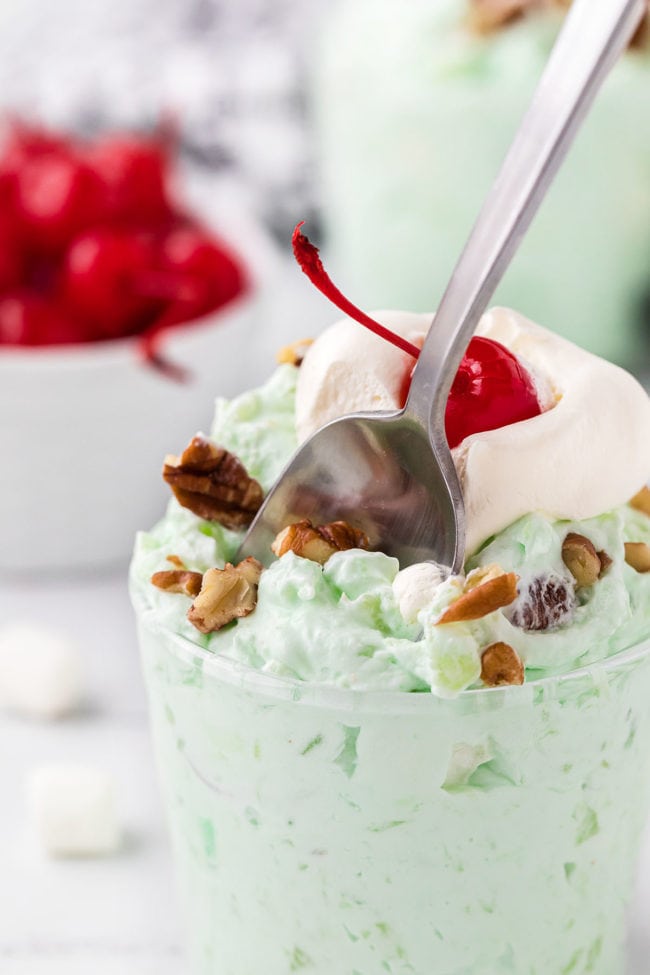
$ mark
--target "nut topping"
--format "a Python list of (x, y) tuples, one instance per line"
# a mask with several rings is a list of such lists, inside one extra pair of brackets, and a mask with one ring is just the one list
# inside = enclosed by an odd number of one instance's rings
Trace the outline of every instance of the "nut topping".
[(562, 557), (563, 561), (575, 579), (577, 586), (592, 586), (598, 579), (602, 569), (601, 560), (591, 541), (585, 536), (571, 531), (566, 536), (562, 545)]
[(193, 598), (197, 596), (201, 589), (203, 577), (201, 573), (182, 569), (166, 570), (155, 572), (151, 578), (151, 583), (158, 588), (173, 593), (181, 593)]
[[(468, 23), (469, 29), (480, 34), (488, 34), (500, 29), (532, 12), (543, 10), (557, 10), (561, 12), (570, 6), (571, 0), (470, 0), (470, 9)], [(640, 23), (629, 44), (631, 49), (643, 50), (647, 47), (650, 34), (650, 13), (646, 13)]]
[(605, 550), (602, 550), (597, 552), (598, 557), (601, 565), (600, 576), (602, 576), (609, 568), (613, 564), (613, 560)]
[(286, 527), (276, 537), (271, 547), (273, 552), (279, 557), (290, 551), (301, 557), (323, 564), (336, 552), (356, 548), (368, 548), (369, 540), (366, 534), (343, 521), (338, 521), (315, 527), (309, 520), (303, 520)]
[(188, 620), (200, 631), (207, 634), (218, 630), (235, 619), (244, 617), (250, 614), (256, 606), (258, 585), (263, 567), (255, 558), (249, 557), (236, 566), (227, 563), (223, 569), (214, 568), (207, 571), (203, 577), (203, 584), (187, 614)]
[[(570, 6), (571, 0), (470, 0), (470, 7), (469, 24), (470, 28), (479, 33), (489, 33), (499, 29), (520, 18), (532, 12), (543, 10), (553, 10), (564, 11)], [(647, 14), (631, 42), (632, 47), (642, 47), (645, 41), (644, 24), (647, 28)]]
[(539, 4), (539, 0), (472, 0), (470, 7), (469, 27), (480, 34), (492, 32), (521, 17), (532, 7)]
[(260, 484), (250, 477), (236, 456), (201, 435), (196, 435), (179, 458), (172, 455), (166, 456), (163, 471), (163, 478), (170, 486), (179, 503), (203, 519), (219, 522), (224, 527), (235, 530), (247, 527), (253, 519), (263, 500), (263, 493)]
[(309, 338), (300, 340), (280, 348), (276, 354), (276, 360), (278, 364), (291, 364), (299, 368), (309, 348), (313, 343), (313, 339)]
[(625, 542), (625, 560), (627, 564), (640, 573), (650, 572), (650, 546), (642, 542)]
[(481, 655), (481, 680), (488, 686), (511, 685), (520, 685), (524, 683), (524, 667), (521, 659), (512, 646), (503, 642), (495, 642), (486, 648)]
[(174, 554), (169, 554), (171, 555), (167, 555), (166, 560), (180, 569), (185, 569), (186, 567), (184, 562), (179, 556)]
[(513, 602), (517, 596), (517, 586), (518, 578), (515, 573), (502, 573), (497, 576), (489, 579), (463, 593), (451, 604), (437, 621), (436, 626), (454, 622), (469, 621), (479, 619)]
[(487, 565), (478, 567), (467, 574), (463, 587), (463, 592), (467, 592), (481, 584), (505, 574), (503, 568), (494, 562)]
[(640, 511), (650, 517), (650, 487), (644, 486), (641, 490), (630, 499), (629, 504), (633, 509)]
[(520, 592), (516, 602), (505, 614), (512, 624), (528, 631), (536, 631), (553, 629), (567, 624), (572, 620), (576, 607), (576, 599), (574, 586), (564, 578), (551, 572), (533, 578), (527, 586)]
[(641, 50), (647, 47), (650, 34), (650, 10), (642, 19), (637, 29), (630, 42), (630, 48), (632, 49)]

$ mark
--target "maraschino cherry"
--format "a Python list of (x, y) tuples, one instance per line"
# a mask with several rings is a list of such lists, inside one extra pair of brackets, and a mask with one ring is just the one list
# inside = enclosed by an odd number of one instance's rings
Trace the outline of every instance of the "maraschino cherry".
[(55, 344), (110, 340), (138, 333), (140, 352), (150, 364), (179, 379), (182, 371), (164, 360), (159, 343), (166, 329), (215, 311), (247, 288), (246, 276), (229, 250), (177, 204), (171, 184), (174, 135), (169, 125), (162, 125), (153, 137), (119, 132), (91, 141), (55, 134), (19, 120), (10, 120), (3, 131), (0, 152), (0, 344), (7, 345)]
[(184, 284), (187, 295), (185, 317), (197, 317), (228, 302), (243, 290), (244, 283), (242, 271), (223, 243), (208, 235), (196, 226), (181, 226), (171, 231), (162, 241), (161, 254), (163, 269), (172, 279)]
[(471, 340), (459, 368), (451, 388), (446, 408), (445, 427), (449, 445), (452, 449), (471, 434), (495, 429), (539, 415), (541, 410), (532, 378), (513, 354), (501, 344), (491, 339), (475, 336)]
[(144, 223), (159, 221), (169, 215), (171, 210), (167, 189), (170, 168), (167, 148), (162, 139), (154, 139), (125, 134), (106, 136), (89, 147), (86, 153), (86, 161), (100, 180), (106, 208), (114, 220), (137, 221)]
[(24, 238), (30, 247), (40, 252), (57, 252), (72, 238), (96, 219), (101, 205), (99, 182), (92, 170), (81, 162), (70, 152), (53, 152), (41, 154), (25, 160), (17, 178), (15, 196), (15, 217)]
[[(494, 429), (539, 415), (541, 411), (532, 378), (513, 354), (500, 343), (481, 337), (474, 337), (470, 342), (450, 390), (445, 417), (445, 430), (450, 448), (455, 447), (472, 434)], [(302, 269), (316, 287), (338, 307), (355, 320), (417, 359), (420, 349), (376, 322), (350, 302), (332, 282), (323, 266), (317, 249), (301, 231), (302, 222), (294, 229), (293, 242), (294, 255)], [(405, 377), (403, 396), (405, 402), (413, 369)]]
[(64, 259), (62, 271), (62, 293), (66, 304), (74, 314), (94, 323), (98, 334), (107, 338), (125, 335), (137, 328), (152, 309), (152, 298), (139, 292), (139, 279), (151, 270), (154, 261), (152, 245), (146, 237), (134, 235), (127, 231), (103, 228), (83, 233), (73, 241)]
[(186, 370), (165, 358), (160, 347), (162, 336), (167, 329), (180, 322), (197, 319), (232, 300), (247, 287), (245, 274), (223, 243), (205, 233), (199, 226), (186, 224), (174, 228), (163, 239), (159, 255), (160, 273), (141, 277), (140, 283), (143, 293), (166, 295), (169, 299), (168, 306), (141, 338), (141, 347), (144, 358), (158, 370), (171, 378), (183, 382), (189, 378)]
[(42, 156), (62, 153), (66, 152), (66, 143), (62, 138), (35, 126), (29, 125), (17, 119), (12, 119), (2, 134), (2, 151), (0, 155), (0, 196), (4, 202), (9, 197), (13, 197), (18, 179), (23, 167), (28, 160)]
[(0, 345), (23, 346), (70, 344), (85, 342), (92, 338), (88, 328), (81, 322), (73, 318), (51, 302), (37, 295), (15, 291), (0, 297)]
[(23, 279), (25, 268), (25, 261), (21, 246), (17, 239), (17, 235), (14, 223), (6, 213), (0, 212), (0, 293), (18, 286)]

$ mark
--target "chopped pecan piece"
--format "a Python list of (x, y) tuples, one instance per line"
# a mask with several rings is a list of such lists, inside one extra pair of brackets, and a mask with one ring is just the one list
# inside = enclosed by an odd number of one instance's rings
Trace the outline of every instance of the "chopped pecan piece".
[(469, 24), (470, 28), (478, 33), (484, 34), (497, 30), (524, 15), (528, 9), (534, 6), (537, 0), (472, 0), (470, 7)]
[(511, 645), (501, 642), (495, 642), (486, 648), (481, 655), (481, 679), (487, 686), (510, 685), (520, 685), (524, 683), (524, 667), (520, 657)]
[(528, 631), (548, 630), (567, 624), (572, 619), (576, 606), (576, 599), (574, 587), (569, 581), (554, 573), (535, 577), (525, 589), (521, 591), (517, 600), (506, 615), (512, 624)]
[[(470, 0), (469, 28), (483, 35), (500, 29), (532, 12), (546, 9), (564, 11), (569, 8), (572, 0)], [(634, 49), (644, 49), (647, 45), (650, 32), (650, 15), (646, 13), (630, 42), (630, 47)]]
[(486, 582), (505, 574), (502, 567), (494, 562), (490, 564), (476, 568), (468, 573), (463, 586), (463, 592), (467, 592)]
[(597, 552), (601, 567), (600, 572), (601, 577), (608, 569), (613, 563), (613, 560), (605, 550), (602, 550)]
[(155, 586), (165, 591), (184, 594), (193, 598), (198, 595), (201, 589), (203, 577), (201, 573), (182, 569), (170, 570), (159, 571), (153, 574), (151, 578), (151, 583)]
[(276, 537), (271, 547), (273, 552), (279, 557), (290, 551), (304, 558), (323, 564), (336, 552), (356, 548), (366, 549), (370, 541), (364, 532), (354, 528), (344, 521), (338, 521), (315, 527), (309, 520), (303, 520), (286, 527)]
[(602, 569), (601, 560), (592, 543), (586, 536), (577, 533), (571, 532), (566, 535), (562, 545), (562, 560), (573, 576), (578, 586), (592, 586), (598, 579)]
[(650, 516), (650, 487), (645, 486), (630, 499), (629, 505), (636, 510), (640, 511), (649, 516)]
[(299, 368), (309, 348), (313, 343), (313, 339), (303, 339), (282, 347), (276, 354), (276, 361), (280, 364), (291, 364)]
[(517, 586), (518, 578), (515, 573), (506, 573), (501, 570), (501, 573), (464, 592), (453, 602), (449, 606), (435, 624), (440, 625), (454, 622), (469, 621), (479, 619), (513, 602), (517, 596)]
[(227, 528), (236, 530), (249, 526), (264, 499), (261, 485), (250, 476), (236, 456), (201, 435), (196, 435), (179, 458), (169, 454), (166, 458), (163, 469), (163, 477), (170, 486), (179, 503), (201, 518), (218, 522)]
[(642, 19), (637, 29), (630, 42), (630, 48), (632, 49), (641, 50), (647, 47), (650, 37), (650, 11)]
[(250, 614), (256, 606), (258, 585), (263, 567), (255, 558), (249, 557), (235, 566), (229, 563), (222, 569), (213, 568), (207, 571), (203, 577), (203, 584), (187, 614), (188, 620), (203, 633), (210, 633), (218, 630), (235, 619), (244, 617)]
[(183, 561), (179, 556), (174, 554), (171, 554), (166, 557), (166, 560), (180, 569), (185, 569), (186, 567)]
[(650, 546), (643, 542), (625, 542), (625, 560), (627, 564), (640, 573), (650, 572)]

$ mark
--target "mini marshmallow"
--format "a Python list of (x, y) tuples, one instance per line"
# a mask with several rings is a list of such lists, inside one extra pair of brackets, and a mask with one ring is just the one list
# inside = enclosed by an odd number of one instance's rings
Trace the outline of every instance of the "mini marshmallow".
[(0, 705), (18, 713), (41, 718), (56, 718), (72, 711), (79, 705), (82, 692), (82, 675), (81, 658), (78, 649), (69, 639), (47, 628), (33, 624), (16, 622), (7, 625), (0, 629)]
[(416, 623), (419, 612), (432, 601), (436, 590), (445, 578), (444, 570), (434, 562), (423, 562), (414, 564), (398, 572), (392, 584), (393, 590), (400, 612), (407, 623)]
[(446, 777), (441, 788), (448, 789), (458, 788), (467, 784), (472, 775), (479, 766), (491, 760), (493, 756), (487, 745), (479, 744), (458, 743), (453, 746)]
[(116, 816), (113, 783), (110, 776), (95, 767), (69, 764), (53, 764), (37, 768), (31, 775), (29, 786), (30, 815), (46, 854), (54, 857), (99, 856), (115, 852), (120, 844), (120, 832)]

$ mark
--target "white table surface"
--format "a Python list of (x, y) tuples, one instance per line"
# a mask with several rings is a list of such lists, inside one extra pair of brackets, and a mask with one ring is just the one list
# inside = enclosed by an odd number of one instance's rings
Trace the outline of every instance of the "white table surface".
[[(0, 759), (4, 786), (0, 800), (0, 972), (9, 975), (181, 975), (185, 970), (170, 857), (148, 735), (146, 705), (124, 571), (109, 576), (57, 584), (0, 584), (1, 616), (52, 625), (80, 643), (84, 652), (87, 699), (79, 714), (61, 721), (38, 723), (4, 715), (0, 719)], [(124, 828), (123, 850), (115, 857), (79, 860), (51, 860), (42, 854), (26, 814), (25, 780), (31, 768), (52, 761), (76, 761), (96, 765), (108, 771), (115, 780), (120, 820)]]
[[(79, 714), (59, 722), (33, 723), (6, 715), (0, 716), (0, 758), (4, 788), (0, 796), (0, 973), (9, 975), (186, 975), (182, 944), (182, 933), (169, 850), (156, 783), (148, 734), (145, 697), (140, 672), (133, 625), (123, 570), (107, 576), (52, 583), (0, 583), (0, 618), (23, 619), (57, 627), (82, 644), (85, 656), (87, 702)], [(48, 761), (82, 761), (98, 765), (114, 775), (126, 843), (120, 855), (103, 859), (51, 861), (42, 854), (26, 816), (25, 779), (31, 768)], [(650, 832), (646, 840), (631, 918), (631, 975), (650, 975)]]

